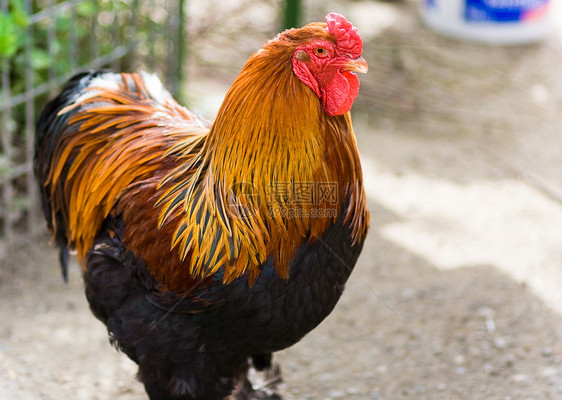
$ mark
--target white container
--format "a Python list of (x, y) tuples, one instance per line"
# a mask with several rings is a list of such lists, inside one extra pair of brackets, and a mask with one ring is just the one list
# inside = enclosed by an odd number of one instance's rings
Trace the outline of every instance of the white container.
[(421, 13), (423, 18), (430, 27), (437, 31), (448, 35), (495, 44), (518, 44), (538, 41), (546, 37), (554, 30), (554, 19), (552, 9), (554, 0), (422, 0)]

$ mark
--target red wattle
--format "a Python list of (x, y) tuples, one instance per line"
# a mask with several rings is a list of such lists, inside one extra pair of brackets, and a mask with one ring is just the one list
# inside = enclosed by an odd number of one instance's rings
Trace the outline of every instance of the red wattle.
[(351, 110), (353, 103), (359, 92), (360, 83), (358, 77), (350, 71), (346, 71), (336, 75), (322, 92), (322, 99), (325, 111), (331, 116), (340, 115), (344, 114)]

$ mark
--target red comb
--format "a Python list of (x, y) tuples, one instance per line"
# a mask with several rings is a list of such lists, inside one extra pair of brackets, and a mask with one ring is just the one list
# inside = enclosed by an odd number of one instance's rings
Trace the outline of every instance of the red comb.
[(337, 13), (332, 12), (326, 16), (327, 28), (328, 32), (336, 39), (337, 45), (340, 50), (348, 54), (354, 58), (361, 56), (363, 46), (363, 42), (357, 31), (357, 29), (343, 16)]

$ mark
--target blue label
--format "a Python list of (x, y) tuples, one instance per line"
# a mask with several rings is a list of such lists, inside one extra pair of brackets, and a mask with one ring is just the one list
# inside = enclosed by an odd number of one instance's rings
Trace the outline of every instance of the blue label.
[(527, 21), (539, 18), (545, 14), (550, 0), (466, 0), (465, 17), (465, 21), (484, 21), (507, 22), (512, 22)]
[(435, 0), (426, 0), (426, 4), (428, 8), (435, 8), (436, 6)]

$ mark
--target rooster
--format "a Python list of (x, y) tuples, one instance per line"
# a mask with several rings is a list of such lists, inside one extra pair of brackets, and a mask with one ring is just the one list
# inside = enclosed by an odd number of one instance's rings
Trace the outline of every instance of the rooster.
[(246, 374), (250, 365), (258, 369), (271, 368), (271, 353), (290, 347), (318, 325), (334, 308), (361, 250), (369, 222), (358, 151), (349, 112), (360, 88), (355, 72), (367, 72), (367, 64), (361, 56), (363, 43), (355, 27), (340, 14), (330, 13), (324, 22), (282, 32), (251, 56), (228, 91), (212, 126), (175, 102), (154, 75), (98, 71), (78, 73), (44, 109), (37, 122), (34, 170), (39, 183), (43, 210), (52, 239), (60, 249), (61, 267), (66, 278), (69, 250), (75, 250), (83, 271), (86, 296), (93, 314), (107, 326), (111, 342), (140, 366), (138, 375), (150, 399), (222, 399), (236, 391), (251, 396)]

